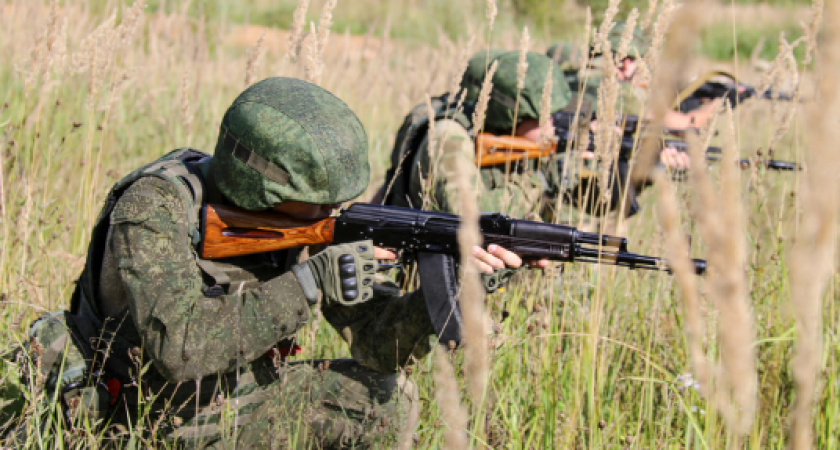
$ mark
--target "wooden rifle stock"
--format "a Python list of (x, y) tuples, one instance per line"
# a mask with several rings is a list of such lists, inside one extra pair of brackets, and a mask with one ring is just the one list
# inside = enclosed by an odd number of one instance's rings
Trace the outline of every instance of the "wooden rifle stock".
[(476, 165), (480, 167), (485, 167), (504, 164), (511, 162), (516, 162), (525, 159), (536, 159), (554, 154), (556, 151), (556, 144), (553, 143), (545, 147), (541, 148), (538, 143), (532, 141), (524, 138), (511, 136), (498, 136), (487, 133), (478, 133), (476, 137)]
[(335, 226), (335, 218), (330, 218), (319, 220), (299, 220), (278, 212), (254, 212), (228, 206), (207, 204), (202, 208), (202, 241), (199, 251), (201, 257), (205, 259), (216, 259), (295, 248), (312, 245), (327, 244), (332, 243)]

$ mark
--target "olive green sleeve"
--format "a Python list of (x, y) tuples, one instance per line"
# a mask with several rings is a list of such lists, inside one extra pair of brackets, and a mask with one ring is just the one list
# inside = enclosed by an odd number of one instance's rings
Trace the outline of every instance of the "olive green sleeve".
[(158, 178), (145, 178), (132, 185), (121, 198), (111, 216), (110, 249), (118, 265), (119, 281), (124, 285), (131, 318), (143, 341), (145, 353), (164, 377), (174, 382), (196, 379), (208, 374), (230, 370), (237, 364), (256, 359), (282, 338), (292, 334), (309, 319), (309, 307), (293, 273), (289, 272), (272, 279), (253, 289), (234, 292), (215, 298), (205, 297), (202, 292), (203, 278), (195, 260), (188, 233), (186, 209), (172, 184)]
[(322, 307), (322, 311), (326, 320), (339, 331), (342, 337), (350, 346), (352, 357), (364, 366), (382, 373), (393, 373), (411, 362), (411, 357), (421, 359), (431, 351), (431, 343), (430, 336), (435, 333), (426, 309), (425, 300), (421, 289), (401, 296), (398, 286), (391, 282), (375, 284), (373, 301), (351, 306)]

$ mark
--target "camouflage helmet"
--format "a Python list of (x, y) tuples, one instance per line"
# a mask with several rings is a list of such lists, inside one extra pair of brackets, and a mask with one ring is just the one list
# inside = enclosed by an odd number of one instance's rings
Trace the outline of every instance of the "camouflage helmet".
[[(539, 119), (541, 103), (545, 81), (549, 71), (554, 64), (548, 57), (534, 52), (527, 53), (526, 58), (528, 66), (524, 81), (524, 87), (518, 93), (517, 82), (517, 67), (519, 62), (520, 52), (512, 51), (503, 54), (496, 59), (498, 66), (493, 78), (493, 88), (488, 105), (485, 121), (485, 125), (488, 130), (501, 131), (510, 131), (514, 125), (514, 111), (516, 107), (517, 92), (519, 99), (517, 116), (517, 122), (527, 119)], [(572, 96), (570, 89), (561, 70), (553, 69), (552, 74), (552, 86), (550, 102), (550, 113), (554, 113), (568, 105)]]
[(217, 186), (223, 195), (237, 206), (251, 210), (261, 210), (271, 208), (285, 201), (298, 201), (315, 204), (331, 204), (343, 202), (357, 197), (367, 188), (369, 181), (369, 169), (367, 137), (360, 121), (345, 103), (321, 87), (301, 80), (276, 77), (258, 82), (241, 93), (225, 113), (211, 166)]
[(481, 50), (474, 54), (470, 59), (461, 81), (461, 88), (466, 90), (465, 101), (474, 101), (478, 99), (481, 87), (490, 64), (499, 56), (507, 52), (501, 49), (489, 49), (487, 50)]
[[(644, 57), (650, 45), (650, 40), (637, 25), (633, 29), (629, 45), (628, 56), (638, 58)], [(619, 48), (623, 35), (627, 28), (627, 22), (620, 21), (615, 24), (609, 33), (607, 38), (610, 43), (611, 48), (614, 53)]]
[(546, 55), (556, 63), (560, 65), (561, 69), (565, 72), (578, 69), (582, 58), (580, 49), (580, 45), (576, 45), (571, 42), (559, 42), (548, 48)]

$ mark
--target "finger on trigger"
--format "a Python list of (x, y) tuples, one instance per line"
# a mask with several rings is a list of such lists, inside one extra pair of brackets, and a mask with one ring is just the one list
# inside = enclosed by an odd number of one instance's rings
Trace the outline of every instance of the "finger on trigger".
[(374, 258), (378, 260), (394, 260), (398, 257), (395, 252), (379, 247), (374, 247)]

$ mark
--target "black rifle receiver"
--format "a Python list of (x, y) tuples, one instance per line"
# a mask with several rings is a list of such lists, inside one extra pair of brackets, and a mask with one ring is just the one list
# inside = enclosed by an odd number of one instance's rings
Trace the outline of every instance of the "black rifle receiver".
[[(403, 256), (417, 260), (421, 285), (428, 310), (440, 342), (446, 344), (451, 342), (460, 343), (461, 318), (457, 303), (457, 271), (459, 252), (457, 234), (461, 217), (452, 214), (362, 203), (356, 203), (341, 212), (335, 221), (333, 243), (344, 243), (370, 239), (376, 246), (403, 249)], [(497, 244), (517, 254), (525, 260), (547, 258), (554, 261), (603, 263), (625, 267), (669, 271), (668, 265), (660, 258), (628, 252), (626, 238), (582, 232), (574, 227), (514, 219), (502, 214), (495, 213), (482, 215), (479, 222), (483, 245)], [(704, 274), (706, 267), (706, 260), (693, 259), (695, 274)]]

